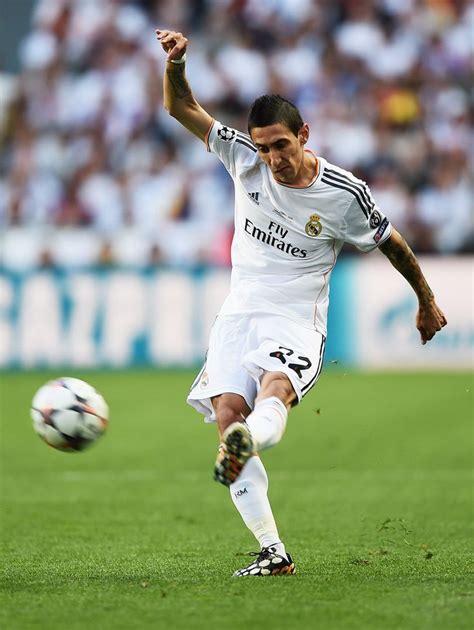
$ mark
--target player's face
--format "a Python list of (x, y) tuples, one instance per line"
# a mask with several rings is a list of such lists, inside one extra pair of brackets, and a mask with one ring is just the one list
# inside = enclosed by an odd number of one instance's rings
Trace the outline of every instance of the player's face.
[(309, 127), (305, 122), (297, 136), (282, 122), (264, 127), (256, 127), (251, 129), (251, 137), (259, 152), (261, 158), (267, 164), (276, 180), (286, 184), (296, 184), (301, 176), (304, 162), (304, 146), (308, 139), (309, 133)]

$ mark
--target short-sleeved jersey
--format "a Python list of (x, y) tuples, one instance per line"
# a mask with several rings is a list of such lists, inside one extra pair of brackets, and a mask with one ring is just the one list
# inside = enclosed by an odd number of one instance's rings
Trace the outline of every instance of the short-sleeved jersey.
[(377, 207), (365, 182), (319, 157), (319, 173), (308, 187), (298, 188), (285, 185), (276, 181), (248, 135), (214, 121), (207, 138), (208, 149), (217, 155), (233, 178), (235, 189), (235, 231), (231, 249), (232, 265), (231, 290), (220, 311), (220, 315), (246, 313), (273, 313), (287, 316), (326, 335), (326, 326), (329, 297), (329, 277), (343, 244), (350, 243), (363, 251), (370, 251), (385, 241), (391, 235), (391, 224)]

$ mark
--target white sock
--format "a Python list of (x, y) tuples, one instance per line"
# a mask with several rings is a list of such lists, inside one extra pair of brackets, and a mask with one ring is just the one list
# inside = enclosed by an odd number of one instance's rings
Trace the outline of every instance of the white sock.
[(258, 541), (261, 547), (275, 547), (277, 553), (286, 557), (285, 547), (280, 539), (267, 494), (268, 486), (268, 477), (262, 462), (258, 456), (253, 456), (247, 461), (238, 478), (230, 487), (231, 498), (246, 525), (252, 532)]
[(251, 433), (255, 446), (257, 452), (268, 448), (279, 442), (285, 430), (288, 413), (286, 406), (275, 396), (261, 400), (256, 403), (253, 411), (246, 419), (246, 423)]

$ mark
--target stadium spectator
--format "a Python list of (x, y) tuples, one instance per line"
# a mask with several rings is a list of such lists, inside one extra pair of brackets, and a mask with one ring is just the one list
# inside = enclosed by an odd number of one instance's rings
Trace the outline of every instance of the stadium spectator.
[[(468, 89), (474, 7), (464, 0), (439, 2), (376, 0), (330, 2), (326, 0), (187, 0), (103, 0), (99, 5), (92, 0), (38, 0), (32, 18), (31, 30), (18, 49), (23, 71), (16, 77), (1, 75), (0, 122), (0, 227), (14, 231), (15, 242), (30, 242), (36, 231), (38, 243), (31, 251), (43, 252), (42, 236), (66, 224), (76, 226), (68, 230), (67, 242), (82, 247), (90, 239), (82, 264), (105, 262), (144, 264), (162, 262), (228, 264), (232, 219), (231, 192), (219, 166), (203, 157), (192, 139), (162, 113), (160, 80), (163, 61), (154, 48), (154, 25), (162, 22), (192, 35), (193, 54), (189, 64), (198, 100), (232, 125), (243, 127), (247, 106), (260, 92), (282, 92), (299, 107), (315, 132), (309, 143), (321, 154), (355, 172), (369, 183), (380, 205), (409, 238), (416, 252), (451, 253), (471, 251), (474, 242), (468, 174), (471, 133)], [(26, 267), (39, 258), (24, 254)], [(51, 251), (42, 260), (55, 259)]]

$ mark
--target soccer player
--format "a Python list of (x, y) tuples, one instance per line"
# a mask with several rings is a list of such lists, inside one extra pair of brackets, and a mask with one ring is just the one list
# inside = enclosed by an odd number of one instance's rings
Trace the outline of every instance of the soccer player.
[(305, 149), (310, 130), (294, 105), (279, 95), (264, 95), (253, 103), (248, 120), (248, 134), (235, 130), (213, 119), (194, 98), (185, 74), (187, 40), (180, 32), (156, 30), (157, 38), (167, 55), (164, 83), (164, 105), (167, 111), (217, 155), (233, 178), (235, 189), (235, 232), (232, 247), (232, 267), (231, 288), (212, 329), (205, 364), (192, 386), (187, 402), (212, 422), (217, 422), (220, 444), (213, 477), (230, 488), (231, 499), (261, 546), (249, 566), (235, 572), (234, 576), (294, 574), (296, 566), (281, 540), (267, 495), (268, 477), (258, 453), (278, 443), (284, 433), (289, 409), (301, 400), (315, 384), (321, 372), (325, 345), (330, 273), (344, 243), (349, 242), (365, 252), (378, 247), (411, 285), (420, 301), (416, 322), (423, 345), (446, 325), (446, 318), (438, 307), (414, 255), (405, 241), (377, 207), (366, 184), (348, 172)]

